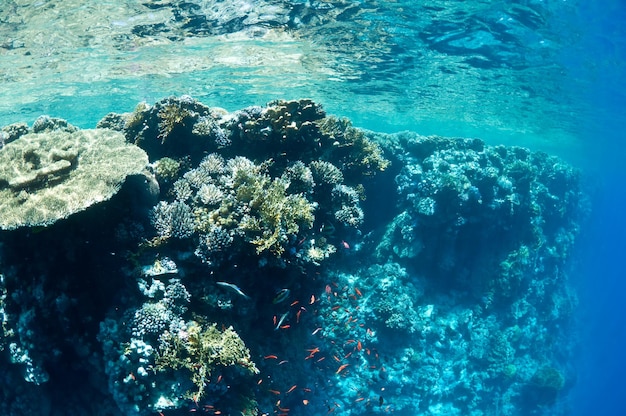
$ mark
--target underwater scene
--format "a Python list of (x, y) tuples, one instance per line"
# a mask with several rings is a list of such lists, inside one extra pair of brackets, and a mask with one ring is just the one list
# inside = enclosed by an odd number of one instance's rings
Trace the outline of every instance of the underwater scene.
[(626, 251), (626, 149), (626, 6), (619, 1), (306, 0), (126, 0), (91, 2), (75, 0), (4, 0), (0, 1), (0, 414), (9, 416), (108, 415), (141, 416), (216, 415), (256, 416), (461, 415), (475, 416), (626, 415), (624, 379), (626, 372), (626, 291), (622, 259)]

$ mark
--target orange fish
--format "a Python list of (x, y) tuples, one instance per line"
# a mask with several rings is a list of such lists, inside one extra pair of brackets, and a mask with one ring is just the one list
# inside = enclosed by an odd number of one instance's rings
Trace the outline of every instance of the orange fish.
[(305, 406), (309, 404), (309, 400), (305, 399), (302, 400), (303, 405), (305, 405)]
[(280, 391), (269, 389), (271, 390), (267, 390), (271, 393), (276, 395), (280, 395), (281, 393)]
[(354, 289), (356, 294), (360, 297), (362, 297), (362, 293), (356, 286)]
[(270, 355), (264, 356), (264, 359), (275, 359), (279, 358), (277, 356), (272, 354), (273, 355)]
[(337, 369), (336, 374), (338, 374), (342, 372), (345, 368), (349, 366), (349, 364), (344, 364), (342, 365)]
[(361, 341), (358, 341), (357, 343), (357, 347), (356, 347), (358, 351), (361, 351), (362, 349), (362, 345)]
[(315, 296), (313, 295), (312, 294), (310, 300), (310, 304), (316, 303), (315, 302)]
[(286, 393), (287, 394), (291, 393), (293, 391), (297, 388), (297, 385), (292, 385), (294, 386), (290, 387)]

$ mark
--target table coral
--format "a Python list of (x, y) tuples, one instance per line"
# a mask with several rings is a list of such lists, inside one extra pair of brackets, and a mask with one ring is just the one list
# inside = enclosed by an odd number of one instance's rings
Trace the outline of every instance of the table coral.
[(46, 226), (112, 197), (121, 187), (128, 176), (141, 173), (148, 161), (146, 154), (138, 147), (125, 143), (124, 137), (120, 133), (104, 129), (68, 131), (56, 130), (26, 134), (6, 145), (0, 151), (0, 209), (3, 214), (0, 220), (0, 229), (13, 229), (26, 226)]

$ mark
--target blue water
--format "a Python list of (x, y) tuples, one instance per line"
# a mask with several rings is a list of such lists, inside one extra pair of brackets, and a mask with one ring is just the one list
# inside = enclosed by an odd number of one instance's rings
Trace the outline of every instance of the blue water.
[[(480, 138), (490, 145), (522, 146), (556, 155), (580, 170), (591, 208), (589, 218), (583, 221), (567, 272), (580, 301), (573, 318), (571, 339), (564, 341), (564, 348), (574, 350), (567, 365), (569, 389), (541, 414), (578, 415), (625, 415), (626, 327), (624, 255), (626, 251), (626, 146), (626, 4), (621, 0), (539, 1), (488, 2), (353, 1), (354, 10), (339, 2), (327, 2), (344, 13), (332, 14), (323, 2), (290, 1), (293, 16), (298, 7), (312, 7), (316, 13), (298, 15), (300, 20), (283, 20), (281, 14), (229, 34), (223, 22), (211, 28), (164, 31), (132, 38), (126, 28), (134, 25), (133, 16), (102, 18), (103, 26), (89, 22), (76, 31), (72, 28), (88, 7), (36, 4), (8, 1), (0, 6), (0, 98), (0, 125), (34, 121), (41, 113), (63, 118), (80, 128), (91, 128), (109, 112), (131, 112), (139, 101), (154, 103), (167, 96), (188, 94), (206, 104), (232, 111), (278, 99), (310, 98), (323, 105), (328, 113), (349, 118), (355, 126), (386, 133), (410, 130), (425, 135)], [(137, 19), (151, 23), (164, 19), (157, 9), (149, 12), (128, 0), (121, 5), (137, 12)], [(263, 36), (254, 34), (277, 29), (278, 34)], [(55, 9), (61, 11), (52, 21), (47, 13)], [(489, 407), (484, 414), (499, 414)]]
[(623, 399), (623, 375), (626, 370), (626, 316), (624, 312), (623, 297), (626, 290), (622, 260), (626, 248), (624, 234), (626, 227), (623, 208), (626, 201), (626, 191), (622, 185), (626, 177), (623, 161), (626, 154), (623, 146), (626, 102), (624, 75), (626, 56), (626, 34), (620, 22), (626, 15), (626, 10), (621, 2), (611, 2), (602, 6), (588, 2), (581, 8), (580, 17), (585, 19), (587, 28), (578, 45), (578, 53), (563, 58), (575, 76), (589, 85), (584, 98), (590, 104), (591, 112), (585, 118), (589, 125), (581, 132), (585, 140), (586, 168), (592, 184), (593, 194), (593, 214), (581, 241), (579, 252), (579, 272), (575, 275), (581, 295), (581, 328), (582, 340), (578, 359), (580, 370), (579, 381), (573, 393), (573, 415), (599, 414), (619, 415), (626, 413), (626, 404)]
[(626, 343), (626, 317), (624, 313), (623, 298), (626, 288), (623, 278), (623, 265), (621, 260), (626, 249), (624, 234), (626, 230), (626, 221), (623, 214), (623, 207), (626, 202), (626, 192), (621, 184), (626, 178), (626, 172), (622, 162), (626, 153), (623, 148), (626, 100), (623, 77), (626, 54), (624, 29), (618, 22), (624, 18), (626, 11), (621, 3), (614, 2), (606, 9), (598, 10), (597, 6), (587, 5), (586, 15), (597, 17), (588, 20), (592, 29), (581, 41), (581, 50), (586, 52), (570, 62), (571, 66), (587, 79), (591, 86), (587, 98), (595, 112), (589, 116), (591, 128), (584, 131), (589, 157), (587, 168), (591, 175), (595, 192), (593, 196), (594, 213), (580, 246), (580, 271), (577, 284), (581, 293), (581, 322), (583, 338), (579, 357), (580, 381), (574, 392), (574, 414), (583, 415), (596, 413), (617, 415), (626, 413), (626, 404), (621, 397), (623, 393), (623, 375), (626, 368), (626, 357), (623, 353)]

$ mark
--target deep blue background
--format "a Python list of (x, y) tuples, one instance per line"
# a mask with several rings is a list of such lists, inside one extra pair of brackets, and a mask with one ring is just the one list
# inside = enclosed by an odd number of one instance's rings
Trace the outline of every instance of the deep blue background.
[(574, 271), (580, 294), (581, 343), (578, 362), (579, 372), (578, 381), (573, 392), (573, 415), (626, 415), (626, 142), (626, 4), (623, 0), (596, 2), (589, 0), (583, 3), (579, 17), (583, 21), (586, 31), (582, 33), (578, 49), (565, 58), (573, 76), (582, 78), (587, 84), (585, 94), (592, 108), (582, 132), (585, 141), (587, 157), (586, 176), (590, 178), (592, 213), (583, 231), (579, 249), (578, 269)]

